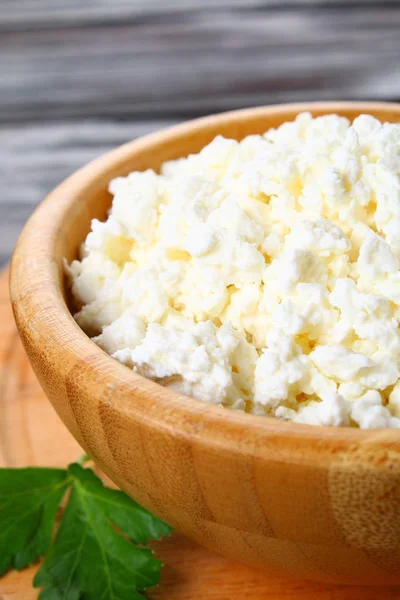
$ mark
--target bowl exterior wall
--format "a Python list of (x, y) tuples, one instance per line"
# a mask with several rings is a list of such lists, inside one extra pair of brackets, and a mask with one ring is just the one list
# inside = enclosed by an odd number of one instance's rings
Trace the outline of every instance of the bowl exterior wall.
[(197, 151), (217, 134), (239, 138), (251, 133), (259, 133), (286, 120), (307, 107), (316, 114), (336, 112), (353, 117), (364, 111), (384, 120), (400, 121), (400, 105), (344, 104), (275, 107), (230, 113), (184, 125), (130, 144), (89, 165), (61, 185), (33, 215), (20, 238), (12, 261), (11, 294), (18, 329), (37, 377), (58, 414), (81, 445), (121, 488), (150, 510), (193, 539), (211, 549), (264, 568), (292, 576), (345, 583), (384, 584), (400, 583), (400, 433), (388, 431), (367, 432), (308, 427), (234, 413), (185, 398), (134, 374), (101, 351), (82, 332), (69, 314), (61, 258), (72, 258), (89, 228), (91, 217), (103, 217), (110, 200), (106, 190), (110, 177), (149, 167), (158, 168), (162, 161)]

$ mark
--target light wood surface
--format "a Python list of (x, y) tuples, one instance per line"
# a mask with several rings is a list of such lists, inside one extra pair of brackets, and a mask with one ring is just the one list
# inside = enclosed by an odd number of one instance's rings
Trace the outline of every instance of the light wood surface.
[(353, 118), (362, 111), (390, 121), (400, 121), (400, 105), (341, 103), (337, 104), (287, 105), (229, 113), (188, 123), (123, 146), (82, 169), (56, 189), (34, 214), (23, 231), (12, 261), (11, 292), (15, 317), (24, 345), (44, 391), (75, 438), (113, 480), (140, 503), (192, 539), (226, 555), (259, 565), (269, 572), (326, 581), (385, 584), (400, 583), (400, 436), (397, 430), (360, 431), (348, 428), (311, 427), (228, 411), (184, 397), (143, 378), (105, 354), (85, 336), (71, 317), (64, 300), (62, 258), (71, 259), (88, 231), (91, 217), (103, 218), (110, 201), (106, 182), (133, 169), (158, 168), (161, 162), (197, 151), (217, 134), (237, 138), (263, 131), (293, 117), (301, 110), (310, 109), (314, 115), (333, 112)]
[[(235, 600), (243, 597), (250, 600), (399, 600), (400, 588), (393, 586), (378, 587), (340, 586), (332, 584), (307, 582), (285, 578), (270, 577), (261, 570), (231, 561), (196, 544), (178, 533), (174, 533), (171, 538), (154, 544), (154, 550), (164, 563), (160, 587), (148, 593), (150, 600)], [(0, 275), (0, 450), (0, 466), (64, 466), (78, 457), (82, 450), (62, 423), (42, 391), (29, 363), (16, 329), (8, 296), (8, 273), (4, 270)], [(11, 572), (0, 580), (0, 600), (33, 600), (38, 596), (31, 584), (36, 566), (19, 573)]]

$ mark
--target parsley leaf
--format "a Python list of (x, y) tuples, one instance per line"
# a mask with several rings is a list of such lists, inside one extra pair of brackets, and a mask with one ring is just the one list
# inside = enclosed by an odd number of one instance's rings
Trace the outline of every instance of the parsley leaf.
[(52, 535), (54, 518), (59, 504), (68, 484), (66, 471), (61, 469), (32, 468), (22, 469), (0, 469), (0, 576), (10, 567), (20, 570), (27, 566), (46, 553), (50, 545)]
[[(161, 564), (153, 555), (151, 550), (142, 546), (150, 539), (157, 539), (170, 533), (170, 528), (137, 504), (121, 491), (107, 488), (91, 469), (86, 469), (74, 462), (66, 470), (38, 468), (16, 469), (0, 469), (0, 575), (11, 566), (19, 570), (45, 555), (44, 561), (34, 579), (34, 586), (43, 588), (39, 595), (39, 600), (138, 600), (144, 598), (142, 591), (158, 583)], [(70, 494), (55, 537), (52, 542), (54, 520), (58, 506), (68, 488)]]

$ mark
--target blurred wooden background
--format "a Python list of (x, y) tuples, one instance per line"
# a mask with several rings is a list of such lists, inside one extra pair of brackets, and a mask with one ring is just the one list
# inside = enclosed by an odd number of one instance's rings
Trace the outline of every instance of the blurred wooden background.
[(0, 0), (0, 264), (7, 260), (23, 223), (33, 208), (51, 188), (82, 164), (113, 147), (136, 136), (180, 120), (227, 109), (271, 103), (312, 99), (371, 99), (400, 100), (400, 0), (387, 1), (259, 0)]

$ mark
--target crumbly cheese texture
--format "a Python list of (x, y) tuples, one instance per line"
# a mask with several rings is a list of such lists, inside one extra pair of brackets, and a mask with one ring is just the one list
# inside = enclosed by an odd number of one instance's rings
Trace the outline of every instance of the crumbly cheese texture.
[(81, 258), (67, 267), (77, 307), (76, 321), (102, 349), (135, 371), (186, 395), (227, 408), (309, 424), (369, 428), (400, 427), (400, 124), (382, 123), (365, 114), (351, 122), (334, 114), (313, 119), (307, 112), (295, 119), (261, 135), (250, 136), (239, 142), (218, 137), (196, 155), (163, 164), (160, 175), (148, 170), (112, 180), (109, 189), (114, 198), (106, 222), (92, 221), (92, 229), (82, 247)]

